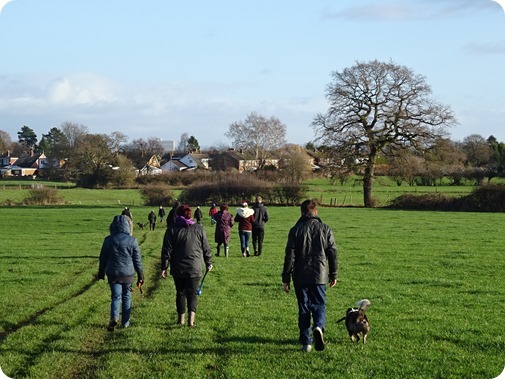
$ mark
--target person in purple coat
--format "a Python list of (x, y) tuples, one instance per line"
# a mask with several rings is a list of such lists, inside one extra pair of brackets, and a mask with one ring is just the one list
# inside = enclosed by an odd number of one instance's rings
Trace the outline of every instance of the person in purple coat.
[(217, 244), (217, 252), (216, 256), (220, 256), (220, 251), (221, 245), (224, 245), (225, 257), (228, 257), (229, 249), (229, 241), (232, 227), (234, 223), (233, 215), (228, 212), (228, 205), (223, 203), (220, 207), (220, 211), (213, 216), (216, 222), (215, 237), (215, 241)]

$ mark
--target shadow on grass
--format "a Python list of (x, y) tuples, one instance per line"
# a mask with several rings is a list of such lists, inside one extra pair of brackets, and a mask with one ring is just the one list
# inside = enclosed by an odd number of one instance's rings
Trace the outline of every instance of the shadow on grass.
[(11, 334), (16, 332), (22, 328), (30, 325), (36, 322), (38, 318), (50, 311), (72, 299), (81, 295), (90, 289), (96, 282), (94, 279), (68, 297), (57, 302), (52, 305), (48, 306), (37, 311), (27, 318), (15, 324), (11, 323), (9, 328), (7, 328), (2, 332), (0, 332), (0, 344)]

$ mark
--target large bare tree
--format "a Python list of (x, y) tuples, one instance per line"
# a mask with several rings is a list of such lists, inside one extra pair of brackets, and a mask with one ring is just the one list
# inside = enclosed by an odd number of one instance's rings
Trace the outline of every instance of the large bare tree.
[(455, 124), (456, 120), (450, 107), (437, 102), (431, 98), (431, 88), (427, 83), (425, 77), (415, 74), (411, 69), (390, 62), (386, 63), (375, 60), (368, 62), (357, 62), (354, 66), (332, 73), (332, 80), (327, 87), (326, 96), (330, 105), (326, 114), (317, 114), (312, 123), (319, 143), (329, 148), (339, 163), (355, 169), (359, 166), (363, 173), (364, 207), (374, 207), (372, 187), (377, 159), (381, 154), (392, 156), (401, 149), (408, 148), (421, 152), (427, 149), (438, 139), (446, 135), (448, 126)]
[(255, 155), (255, 159), (260, 160), (260, 167), (262, 167), (273, 151), (283, 146), (286, 142), (286, 127), (278, 118), (274, 117), (267, 118), (252, 111), (243, 121), (234, 122), (230, 124), (228, 132), (225, 135), (233, 141), (233, 147), (247, 151)]

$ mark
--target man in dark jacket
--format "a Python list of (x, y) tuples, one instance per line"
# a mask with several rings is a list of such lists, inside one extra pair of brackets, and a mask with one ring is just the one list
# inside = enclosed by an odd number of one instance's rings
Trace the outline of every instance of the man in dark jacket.
[(149, 226), (150, 224), (150, 230), (155, 230), (156, 222), (157, 219), (154, 210), (151, 210), (151, 211), (148, 216)]
[(317, 217), (318, 211), (314, 200), (305, 200), (301, 206), (301, 217), (289, 233), (285, 253), (284, 266), (282, 276), (283, 288), (287, 294), (290, 290), (290, 282), (292, 276), (299, 309), (298, 325), (300, 332), (299, 340), (302, 345), (302, 351), (310, 352), (312, 348), (311, 323), (311, 315), (314, 322), (312, 329), (316, 350), (324, 350), (324, 340), (323, 336), (326, 320), (326, 282), (332, 287), (336, 286), (338, 268), (337, 257), (337, 248), (332, 230)]
[(203, 274), (203, 263), (209, 272), (212, 268), (212, 256), (211, 251), (204, 228), (201, 224), (197, 224), (191, 217), (191, 208), (187, 205), (182, 205), (177, 208), (175, 221), (167, 229), (165, 233), (161, 254), (161, 259), (162, 277), (166, 279), (168, 266), (176, 288), (176, 307), (178, 315), (178, 325), (184, 324), (186, 309), (186, 301), (189, 313), (188, 326), (194, 327), (197, 305), (197, 292), (200, 279)]
[(257, 195), (256, 202), (253, 207), (255, 218), (253, 223), (252, 234), (252, 238), (254, 253), (255, 256), (259, 256), (262, 254), (264, 237), (265, 229), (265, 224), (269, 221), (269, 216), (267, 210), (262, 201), (262, 197)]
[(137, 239), (131, 235), (133, 229), (133, 225), (131, 219), (124, 215), (115, 216), (110, 226), (110, 235), (105, 238), (101, 250), (99, 261), (98, 279), (104, 279), (106, 274), (107, 276), (111, 291), (111, 304), (110, 319), (108, 330), (113, 331), (119, 320), (119, 308), (121, 303), (122, 309), (121, 319), (123, 327), (127, 327), (130, 325), (131, 303), (131, 297), (132, 285), (135, 273), (138, 273), (137, 286), (142, 286), (144, 278), (141, 255)]

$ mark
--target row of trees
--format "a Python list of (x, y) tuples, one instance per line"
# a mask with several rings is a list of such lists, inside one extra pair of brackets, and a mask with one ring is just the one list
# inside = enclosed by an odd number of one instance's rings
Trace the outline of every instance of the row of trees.
[[(465, 138), (463, 142), (453, 142), (448, 137), (448, 129), (457, 124), (456, 118), (449, 106), (439, 103), (431, 97), (431, 88), (423, 76), (415, 74), (411, 69), (394, 63), (375, 61), (357, 62), (354, 66), (332, 73), (332, 79), (326, 90), (326, 97), (329, 103), (328, 111), (315, 115), (312, 124), (316, 138), (306, 146), (322, 153), (328, 162), (327, 171), (330, 176), (343, 178), (350, 173), (357, 173), (363, 176), (364, 207), (373, 207), (373, 181), (378, 169), (383, 173), (394, 176), (399, 184), (404, 181), (412, 185), (421, 170), (437, 172), (428, 181), (446, 172), (460, 173), (471, 168), (478, 168), (490, 176), (503, 175), (505, 167), (505, 146), (492, 136), (487, 139), (475, 134)], [(160, 142), (154, 138), (146, 140), (140, 139), (127, 143), (127, 136), (117, 131), (110, 135), (90, 134), (85, 126), (65, 122), (60, 129), (54, 128), (44, 135), (37, 146), (36, 134), (26, 125), (18, 133), (19, 145), (30, 150), (42, 150), (49, 156), (65, 160), (65, 174), (69, 177), (78, 177), (82, 184), (103, 185), (107, 183), (121, 184), (122, 178), (132, 174), (131, 165), (140, 170), (151, 155), (162, 155), (163, 149)], [(286, 126), (276, 117), (267, 118), (252, 111), (244, 120), (230, 124), (226, 136), (231, 139), (233, 148), (248, 151), (261, 162), (260, 169), (264, 168), (266, 160), (276, 151), (289, 159), (283, 160), (300, 163), (281, 167), (293, 177), (302, 175), (297, 167), (306, 167), (302, 153), (286, 143)], [(197, 139), (184, 133), (177, 148), (192, 152), (200, 152), (200, 146)], [(0, 131), (0, 147), (5, 151), (6, 133)]]

